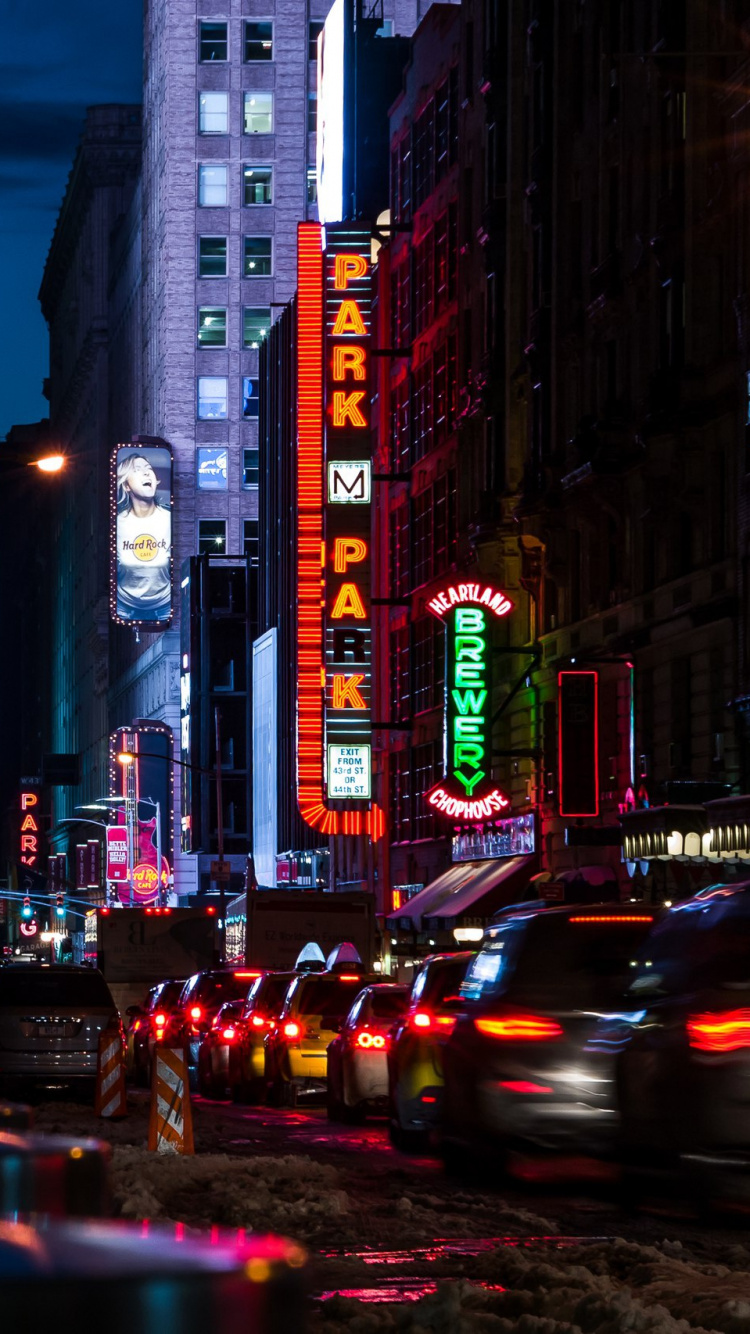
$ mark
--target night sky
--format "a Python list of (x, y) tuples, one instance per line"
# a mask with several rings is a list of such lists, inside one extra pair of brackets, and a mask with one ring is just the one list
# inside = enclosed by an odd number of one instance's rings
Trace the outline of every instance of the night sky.
[(47, 415), (48, 405), (42, 395), (42, 381), (48, 370), (47, 333), (37, 298), (46, 256), (88, 104), (141, 101), (141, 0), (120, 0), (111, 6), (98, 0), (40, 0), (0, 0), (3, 40), (0, 61), (0, 229), (3, 251), (0, 280), (4, 317), (0, 322), (0, 439), (13, 424), (36, 421)]

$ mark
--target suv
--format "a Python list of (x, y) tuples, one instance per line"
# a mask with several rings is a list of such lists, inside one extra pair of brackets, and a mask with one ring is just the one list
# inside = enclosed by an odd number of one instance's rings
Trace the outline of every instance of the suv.
[(615, 1145), (614, 1051), (595, 1040), (600, 1016), (623, 1009), (622, 997), (638, 952), (650, 930), (655, 916), (638, 905), (603, 904), (553, 908), (530, 905), (506, 913), (486, 933), (482, 948), (470, 965), (460, 987), (461, 1011), (443, 1050), (444, 1094), (441, 1146), (446, 1163), (461, 1167), (466, 1157), (484, 1144), (504, 1152), (519, 1144), (542, 1152), (552, 1150), (598, 1155), (612, 1153)]
[(264, 1071), (265, 1067), (264, 1040), (278, 1020), (289, 984), (298, 975), (294, 972), (269, 972), (260, 977), (252, 985), (237, 1023), (237, 1041), (229, 1048), (229, 1085), (235, 1102), (250, 1104), (262, 1102), (265, 1095)]
[(70, 965), (21, 964), (12, 963), (0, 968), (0, 1079), (4, 1083), (10, 1080), (37, 1081), (47, 1083), (73, 1083), (96, 1079), (99, 1036), (105, 1032), (124, 1036), (120, 1017), (103, 975), (97, 970)]
[(197, 973), (185, 982), (176, 1008), (169, 1020), (164, 1040), (169, 1043), (174, 1040), (185, 1042), (190, 1078), (190, 1086), (194, 1091), (197, 1086), (197, 1071), (199, 1050), (203, 1035), (211, 1029), (214, 1018), (225, 1003), (236, 1000), (244, 1000), (251, 985), (260, 975), (260, 970), (224, 968)]
[(327, 1083), (327, 1048), (331, 1040), (340, 1030), (356, 996), (364, 986), (386, 980), (382, 976), (365, 974), (361, 964), (345, 963), (341, 969), (298, 976), (290, 983), (278, 1022), (265, 1039), (265, 1077), (268, 1104), (272, 1106), (295, 1106), (299, 1090), (324, 1091)]

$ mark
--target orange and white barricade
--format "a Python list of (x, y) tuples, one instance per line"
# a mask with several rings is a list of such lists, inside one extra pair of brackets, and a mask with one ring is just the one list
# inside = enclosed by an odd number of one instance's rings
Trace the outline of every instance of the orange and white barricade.
[(156, 1045), (154, 1052), (149, 1127), (148, 1150), (194, 1154), (192, 1115), (189, 1087), (188, 1065), (184, 1048)]
[(120, 1030), (102, 1032), (99, 1037), (94, 1113), (101, 1118), (117, 1119), (127, 1115), (125, 1075), (125, 1065), (122, 1035)]

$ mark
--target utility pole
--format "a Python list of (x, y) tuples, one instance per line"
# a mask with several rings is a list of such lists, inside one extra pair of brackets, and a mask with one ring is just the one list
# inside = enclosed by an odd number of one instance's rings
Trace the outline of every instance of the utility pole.
[(220, 928), (219, 949), (220, 965), (226, 963), (226, 928), (225, 915), (226, 903), (224, 869), (224, 837), (223, 814), (222, 771), (221, 746), (221, 723), (220, 708), (215, 706), (215, 762), (216, 784), (217, 814), (217, 834), (219, 869), (219, 908)]

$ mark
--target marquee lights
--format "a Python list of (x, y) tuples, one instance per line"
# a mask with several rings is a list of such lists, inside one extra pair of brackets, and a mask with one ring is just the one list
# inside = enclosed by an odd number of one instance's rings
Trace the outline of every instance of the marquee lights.
[(374, 840), (384, 833), (384, 815), (377, 806), (371, 804), (371, 726), (370, 522), (371, 470), (369, 430), (369, 352), (371, 309), (370, 232), (343, 224), (322, 229), (318, 224), (302, 223), (298, 230), (298, 494), (297, 759), (298, 803), (305, 822), (327, 835), (369, 833)]
[(445, 778), (424, 795), (434, 810), (457, 822), (482, 822), (510, 809), (510, 801), (493, 783), (491, 775), (491, 653), (490, 632), (492, 615), (500, 620), (512, 610), (512, 604), (504, 593), (480, 583), (462, 583), (448, 586), (428, 601), (428, 607), (446, 626), (445, 721)]

